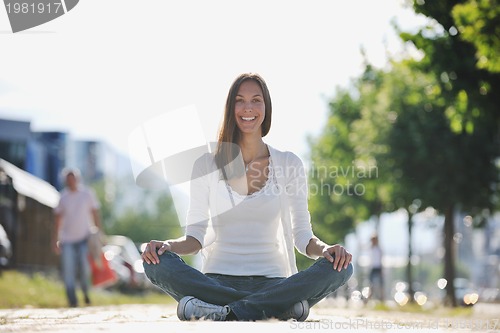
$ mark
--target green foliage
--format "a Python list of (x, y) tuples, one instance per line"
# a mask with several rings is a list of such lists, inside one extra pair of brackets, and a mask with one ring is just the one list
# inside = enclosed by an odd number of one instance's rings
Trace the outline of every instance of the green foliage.
[(110, 186), (110, 182), (105, 180), (104, 180), (90, 184), (95, 193), (99, 202), (100, 206), (99, 213), (103, 227), (106, 231), (107, 224), (114, 220), (115, 211), (113, 194), (114, 195), (112, 187)]
[(433, 19), (433, 24), (422, 29), (417, 34), (401, 33), (403, 40), (411, 42), (424, 53), (424, 58), (420, 61), (412, 64), (417, 69), (434, 76), (441, 89), (441, 95), (445, 98), (447, 106), (446, 114), (451, 121), (450, 126), (455, 133), (470, 133), (477, 131), (486, 131), (491, 144), (498, 143), (498, 125), (500, 117), (498, 110), (500, 103), (500, 95), (494, 92), (500, 91), (500, 74), (498, 70), (499, 34), (499, 10), (496, 1), (469, 0), (467, 1), (416, 1), (414, 7), (417, 13), (421, 13)]
[(460, 34), (462, 39), (474, 45), (476, 49), (476, 53), (477, 67), (483, 69), (496, 73), (500, 73), (500, 59), (499, 55), (500, 49), (500, 7), (497, 0), (469, 0), (457, 5), (452, 9), (452, 15), (457, 29)]
[[(410, 75), (410, 79), (403, 84), (413, 87), (414, 94), (419, 95), (423, 103), (416, 103), (416, 100), (408, 98), (400, 103), (399, 114), (390, 138), (392, 153), (404, 174), (401, 179), (405, 184), (405, 188), (416, 190), (415, 197), (425, 199), (426, 203), (444, 211), (444, 206), (459, 205), (464, 210), (478, 212), (485, 208), (493, 209), (492, 199), (498, 183), (498, 170), (494, 162), (498, 155), (499, 95), (492, 93), (493, 89), (500, 89), (500, 76), (477, 67), (475, 59), (476, 49), (473, 44), (463, 40), (460, 27), (457, 31), (454, 19), (460, 14), (462, 21), (472, 19), (472, 6), (478, 10), (486, 10), (487, 4), (482, 2), (478, 8), (473, 1), (446, 1), (437, 2), (429, 1), (417, 1), (414, 6), (415, 10), (435, 20), (434, 26), (424, 28), (416, 34), (401, 34), (404, 40), (413, 42), (424, 54), (422, 61), (408, 61), (410, 71), (399, 75)], [(499, 18), (494, 15), (484, 25), (491, 26)], [(489, 16), (483, 12), (484, 19)]]
[(390, 211), (398, 207), (393, 193), (397, 187), (390, 166), (392, 162), (386, 158), (389, 148), (385, 139), (395, 119), (395, 113), (390, 106), (393, 96), (385, 83), (386, 74), (368, 65), (363, 76), (353, 82), (352, 91), (339, 89), (330, 103), (330, 113), (328, 121), (320, 135), (314, 139), (310, 139), (312, 167), (310, 174), (310, 207), (315, 233), (329, 243), (337, 243), (360, 222), (386, 211)]
[[(116, 189), (112, 188), (104, 182), (93, 184), (94, 189), (101, 204), (100, 211), (104, 229), (106, 234), (111, 235), (123, 235), (128, 237), (136, 243), (140, 243), (147, 242), (153, 239), (162, 240), (179, 237), (183, 234), (171, 196), (167, 189), (163, 192), (140, 189), (134, 184), (124, 180), (119, 182)], [(128, 205), (121, 202), (134, 197), (133, 203)], [(124, 207), (118, 210), (120, 204)]]
[(349, 208), (350, 197), (345, 193), (349, 186), (352, 190), (352, 179), (350, 171), (353, 166), (354, 156), (354, 149), (349, 141), (350, 125), (354, 120), (359, 118), (360, 110), (351, 96), (346, 91), (339, 91), (336, 98), (330, 104), (331, 114), (320, 136), (314, 139), (310, 138), (312, 166), (309, 179), (310, 195), (309, 206), (313, 223), (313, 229), (326, 243), (337, 243), (352, 229), (356, 216)]
[[(142, 202), (137, 202), (137, 208), (127, 208), (125, 212), (117, 218), (115, 223), (107, 229), (107, 233), (112, 234), (117, 234), (127, 236), (137, 243), (147, 242), (153, 239), (162, 240), (180, 237), (182, 232), (171, 197), (169, 193), (164, 193), (155, 197), (154, 193), (146, 193), (141, 199)], [(152, 201), (156, 203), (153, 209), (147, 209), (147, 204)]]
[(296, 261), (298, 270), (301, 271), (308, 268), (309, 267), (315, 262), (314, 260), (310, 259), (305, 256), (301, 254), (297, 251), (295, 249)]

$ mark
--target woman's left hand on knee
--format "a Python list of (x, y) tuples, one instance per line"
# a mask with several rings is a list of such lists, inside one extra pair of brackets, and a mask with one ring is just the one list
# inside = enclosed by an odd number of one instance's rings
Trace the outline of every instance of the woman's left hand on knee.
[(337, 245), (328, 246), (324, 248), (323, 255), (324, 257), (333, 264), (333, 269), (340, 271), (343, 269), (346, 269), (351, 262), (352, 261), (352, 257), (351, 253), (346, 250), (342, 245), (336, 244)]

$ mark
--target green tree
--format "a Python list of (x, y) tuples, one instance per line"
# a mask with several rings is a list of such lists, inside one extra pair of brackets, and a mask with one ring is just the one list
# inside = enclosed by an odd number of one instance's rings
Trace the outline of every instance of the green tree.
[[(482, 66), (477, 57), (478, 51), (474, 45), (468, 41), (467, 33), (464, 37), (459, 30), (464, 31), (464, 26), (456, 23), (454, 17), (460, 16), (461, 22), (470, 22), (472, 18), (466, 12), (460, 5), (473, 3), (465, 1), (430, 1), (416, 0), (413, 6), (415, 11), (431, 18), (433, 23), (423, 28), (417, 34), (401, 33), (403, 40), (413, 43), (423, 54), (423, 59), (411, 62), (412, 70), (427, 73), (436, 84), (431, 86), (437, 95), (427, 103), (432, 111), (427, 113), (427, 117), (432, 116), (433, 125), (419, 112), (404, 112), (398, 120), (399, 132), (413, 135), (413, 140), (421, 140), (422, 144), (401, 146), (402, 149), (411, 150), (433, 162), (433, 169), (425, 164), (419, 164), (420, 169), (417, 173), (415, 165), (410, 165), (411, 158), (401, 164), (406, 168), (406, 174), (414, 179), (418, 190), (424, 190), (426, 201), (441, 211), (445, 216), (445, 277), (448, 281), (447, 290), (447, 300), (450, 305), (456, 306), (453, 281), (454, 275), (453, 239), (454, 235), (454, 211), (458, 209), (474, 212), (493, 207), (492, 197), (498, 186), (498, 171), (494, 163), (498, 155), (498, 107), (500, 100), (499, 90), (500, 86), (500, 74), (487, 70), (490, 66)], [(491, 27), (498, 18), (482, 16), (485, 21), (484, 26)], [(425, 141), (432, 133), (436, 133), (434, 142)], [(494, 48), (495, 43), (481, 42)]]
[(500, 49), (500, 7), (497, 0), (469, 0), (459, 4), (455, 5), (452, 10), (452, 15), (455, 25), (463, 40), (475, 45), (476, 53), (477, 67), (483, 69), (496, 73), (500, 73), (500, 59), (499, 55)]
[[(172, 199), (169, 193), (159, 193), (145, 191), (145, 194), (141, 197), (141, 201), (137, 202), (137, 206), (127, 208), (123, 214), (117, 216), (115, 223), (108, 229), (108, 233), (123, 235), (128, 237), (137, 243), (147, 242), (153, 239), (163, 240), (167, 239), (180, 237), (182, 232)], [(152, 208), (148, 208), (150, 201), (155, 203)]]
[[(447, 303), (456, 306), (453, 281), (455, 276), (454, 251), (454, 212), (459, 209), (474, 214), (494, 206), (493, 198), (498, 189), (498, 170), (494, 162), (498, 155), (498, 109), (500, 94), (492, 93), (499, 90), (499, 79), (491, 55), (496, 53), (496, 38), (480, 38), (478, 42), (488, 46), (488, 50), (479, 50), (460, 31), (465, 31), (466, 23), (475, 21), (466, 12), (474, 12), (472, 1), (418, 1), (413, 4), (416, 11), (434, 20), (416, 34), (400, 33), (403, 40), (414, 44), (424, 54), (421, 60), (393, 61), (391, 69), (385, 72), (367, 66), (364, 75), (357, 80), (352, 91), (339, 90), (330, 104), (331, 112), (324, 130), (316, 140), (310, 140), (313, 166), (342, 166), (374, 163), (381, 170), (376, 178), (362, 179), (367, 192), (363, 196), (341, 195), (332, 191), (311, 197), (310, 204), (315, 230), (337, 239), (344, 236), (356, 222), (381, 211), (401, 207), (409, 210), (411, 231), (411, 214), (416, 213), (416, 206), (423, 207), (432, 206), (445, 215), (444, 234), (444, 273), (447, 280)], [(330, 189), (340, 185), (345, 188), (349, 181), (357, 182), (347, 175), (328, 177), (316, 172), (309, 178), (313, 188)], [(496, 24), (497, 14), (482, 3), (476, 13), (484, 21), (478, 31), (484, 34)], [(462, 20), (461, 26), (453, 20), (458, 17)], [(411, 283), (411, 264), (407, 271)]]
[[(332, 244), (340, 242), (353, 227), (360, 211), (366, 211), (365, 206), (360, 206), (360, 210), (356, 210), (353, 204), (347, 204), (352, 201), (345, 193), (347, 187), (353, 188), (352, 180), (348, 172), (352, 167), (354, 159), (354, 151), (349, 141), (350, 123), (359, 117), (359, 108), (354, 100), (347, 91), (338, 89), (335, 99), (330, 102), (330, 114), (321, 134), (315, 138), (309, 137), (309, 143), (311, 150), (310, 155), (311, 165), (309, 169), (309, 206), (314, 232), (319, 235), (326, 242)], [(311, 262), (299, 255), (298, 260), (299, 269), (306, 268)], [(343, 175), (346, 168), (347, 174)]]
[(328, 244), (337, 242), (344, 237), (351, 230), (356, 219), (356, 210), (350, 205), (345, 204), (348, 200), (346, 190), (354, 188), (350, 175), (350, 171), (353, 166), (354, 156), (354, 150), (349, 141), (350, 123), (359, 117), (359, 109), (347, 91), (337, 91), (337, 98), (330, 103), (331, 113), (321, 135), (314, 139), (310, 137), (311, 153), (311, 165), (309, 177), (310, 197), (309, 204), (314, 228)]
[(412, 217), (422, 206), (418, 194), (404, 186), (400, 181), (403, 172), (398, 166), (398, 157), (392, 153), (390, 138), (393, 127), (398, 118), (398, 114), (404, 109), (406, 97), (413, 103), (417, 104), (422, 102), (415, 93), (415, 89), (420, 83), (412, 81), (413, 77), (409, 76), (400, 69), (404, 65), (399, 65), (395, 62), (390, 71), (377, 70), (368, 64), (358, 86), (360, 98), (363, 104), (361, 118), (355, 121), (353, 125), (352, 141), (356, 151), (357, 159), (368, 161), (372, 164), (377, 165), (378, 174), (376, 178), (367, 179), (366, 184), (368, 190), (364, 199), (365, 204), (369, 205), (371, 214), (379, 214), (383, 211), (390, 211), (401, 208), (405, 209), (408, 214), (408, 232), (409, 236), (407, 274), (408, 288), (411, 300), (413, 300), (413, 278), (411, 258), (412, 254)]
[(116, 217), (116, 209), (114, 204), (115, 200), (115, 194), (113, 182), (104, 179), (93, 183), (89, 185), (94, 191), (96, 195), (98, 201), (100, 205), (99, 213), (103, 229), (106, 234), (110, 225), (114, 224)]
[(351, 89), (338, 89), (330, 104), (330, 111), (326, 125), (318, 137), (309, 139), (312, 165), (309, 177), (311, 195), (309, 204), (315, 232), (330, 243), (338, 242), (354, 229), (356, 224), (371, 217), (378, 217), (383, 211), (390, 211), (397, 207), (394, 202), (392, 193), (395, 187), (392, 175), (383, 164), (382, 159), (388, 148), (383, 138), (387, 135), (393, 113), (387, 113), (389, 98), (382, 89), (380, 72), (367, 64), (364, 74), (353, 82)]
[[(114, 234), (128, 237), (136, 243), (148, 242), (152, 239), (157, 239), (161, 240), (170, 238), (181, 237), (182, 231), (171, 196), (168, 190), (161, 192), (142, 189), (130, 181), (131, 177), (126, 177), (118, 181), (104, 180), (91, 184), (101, 205), (100, 212), (104, 230), (106, 234), (110, 235)], [(132, 203), (125, 203), (130, 200)]]

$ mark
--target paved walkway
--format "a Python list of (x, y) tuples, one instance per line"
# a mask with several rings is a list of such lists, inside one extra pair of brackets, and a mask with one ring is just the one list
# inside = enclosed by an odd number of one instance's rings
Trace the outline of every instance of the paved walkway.
[(272, 320), (255, 322), (212, 322), (208, 321), (188, 322), (180, 322), (176, 317), (174, 305), (124, 305), (120, 306), (91, 307), (66, 309), (14, 309), (0, 310), (0, 332), (59, 332), (70, 333), (111, 332), (115, 333), (134, 332), (215, 332), (220, 333), (229, 332), (233, 333), (243, 331), (277, 333), (299, 331), (350, 332), (354, 331), (369, 332), (474, 332), (500, 332), (500, 306), (477, 306), (478, 314), (471, 317), (440, 318), (435, 316), (411, 313), (369, 311), (365, 309), (354, 309), (336, 308), (326, 305), (313, 308), (307, 322), (281, 322)]

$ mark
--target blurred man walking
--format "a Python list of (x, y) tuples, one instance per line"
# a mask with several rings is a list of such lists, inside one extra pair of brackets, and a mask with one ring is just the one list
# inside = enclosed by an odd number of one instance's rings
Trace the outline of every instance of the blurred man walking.
[(53, 237), (53, 246), (54, 250), (57, 254), (61, 254), (62, 275), (66, 290), (67, 299), (70, 307), (74, 307), (78, 306), (78, 302), (76, 294), (76, 283), (78, 279), (84, 295), (85, 304), (90, 305), (90, 299), (88, 294), (90, 282), (90, 271), (88, 257), (88, 240), (94, 226), (101, 230), (101, 224), (99, 216), (99, 211), (100, 205), (94, 193), (91, 189), (85, 187), (79, 183), (80, 177), (80, 173), (78, 169), (67, 169), (62, 172), (66, 183), (66, 188), (62, 191), (59, 203), (55, 210), (55, 231)]

